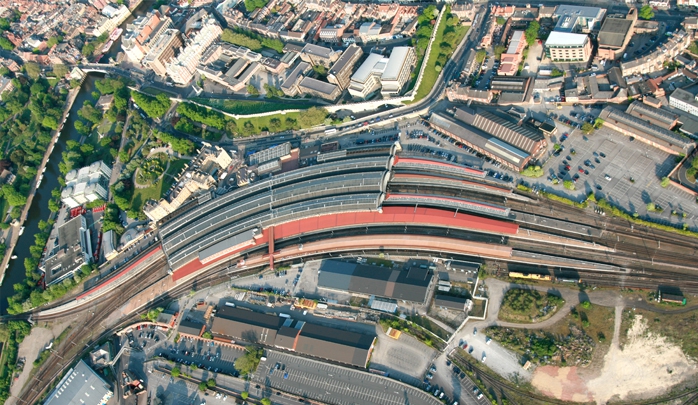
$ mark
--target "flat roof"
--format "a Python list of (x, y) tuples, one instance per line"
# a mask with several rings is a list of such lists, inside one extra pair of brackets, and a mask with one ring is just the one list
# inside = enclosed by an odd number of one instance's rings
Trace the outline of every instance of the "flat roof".
[(373, 295), (416, 302), (424, 302), (432, 274), (431, 270), (412, 267), (407, 270), (400, 268), (383, 268), (376, 266), (336, 260), (325, 260), (321, 263), (318, 279), (318, 286), (326, 288), (357, 293), (367, 295)]
[(381, 79), (388, 80), (395, 80), (397, 79), (407, 60), (410, 52), (412, 48), (408, 47), (395, 47), (392, 51), (385, 69), (381, 75)]
[(633, 20), (622, 18), (607, 17), (604, 22), (599, 32), (598, 36), (599, 46), (621, 47), (625, 41), (626, 36), (630, 34), (631, 29), (633, 25)]
[(589, 39), (587, 34), (567, 33), (569, 32), (551, 31), (549, 36), (545, 43), (545, 47), (552, 46), (584, 46)]
[(385, 58), (381, 55), (373, 53), (370, 53), (365, 61), (361, 65), (356, 72), (352, 75), (351, 80), (356, 82), (363, 83), (367, 81), (369, 77), (372, 73), (375, 66)]
[(109, 384), (104, 380), (81, 359), (74, 368), (68, 371), (44, 403), (46, 405), (81, 405), (105, 403), (112, 397), (113, 393)]

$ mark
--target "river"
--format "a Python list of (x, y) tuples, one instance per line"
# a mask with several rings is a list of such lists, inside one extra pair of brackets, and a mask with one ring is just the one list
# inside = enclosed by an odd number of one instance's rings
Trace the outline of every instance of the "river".
[(124, 31), (120, 37), (115, 41), (107, 53), (104, 54), (100, 59), (99, 63), (109, 63), (110, 58), (113, 58), (115, 61), (117, 55), (121, 50), (122, 37), (126, 30), (126, 26), (129, 24), (139, 16), (144, 15), (151, 10), (153, 5), (153, 1), (149, 1), (143, 0), (136, 8), (126, 20), (120, 26)]

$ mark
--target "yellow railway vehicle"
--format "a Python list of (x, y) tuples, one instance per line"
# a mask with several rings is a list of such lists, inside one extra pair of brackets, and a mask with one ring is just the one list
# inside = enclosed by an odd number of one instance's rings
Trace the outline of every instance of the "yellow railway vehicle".
[(509, 271), (508, 276), (511, 278), (516, 278), (529, 279), (541, 281), (551, 281), (552, 279), (550, 275), (545, 275), (532, 273), (510, 272)]

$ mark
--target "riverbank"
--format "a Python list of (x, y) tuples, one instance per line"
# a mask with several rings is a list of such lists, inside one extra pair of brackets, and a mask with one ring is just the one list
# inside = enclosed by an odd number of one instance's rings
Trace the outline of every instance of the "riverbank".
[[(58, 130), (54, 131), (52, 138), (43, 157), (34, 180), (33, 180), (30, 192), (27, 198), (27, 201), (22, 210), (19, 220), (7, 230), (8, 234), (5, 238), (6, 251), (0, 266), (0, 286), (3, 284), (6, 272), (9, 267), (9, 261), (13, 255), (15, 247), (19, 238), (19, 233), (22, 228), (26, 220), (35, 195), (38, 188), (49, 158), (54, 149), (56, 143), (60, 137), (60, 134), (64, 127), (62, 123)], [(80, 91), (81, 86), (69, 91), (61, 120), (64, 124), (72, 107)]]

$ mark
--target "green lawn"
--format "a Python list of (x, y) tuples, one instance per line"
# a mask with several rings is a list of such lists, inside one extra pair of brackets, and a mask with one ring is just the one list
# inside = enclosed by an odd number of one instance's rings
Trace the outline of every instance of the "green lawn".
[(232, 114), (246, 115), (292, 109), (306, 109), (313, 106), (305, 102), (284, 103), (276, 102), (272, 99), (268, 101), (225, 100), (221, 99), (194, 98), (193, 100), (202, 104), (210, 106)]
[[(439, 45), (442, 41), (444, 32), (447, 27), (447, 19), (442, 17), (440, 24), (437, 29), (437, 33), (432, 44), (432, 48), (428, 58), (426, 67), (419, 87), (417, 90), (414, 100), (405, 104), (409, 104), (417, 102), (424, 98), (433, 88), (440, 73), (436, 68), (436, 63), (440, 54), (439, 49)], [(462, 40), (470, 28), (469, 26), (457, 25), (459, 26), (455, 26), (457, 39), (453, 45), (453, 49), (455, 50)]]
[(184, 159), (173, 159), (170, 164), (170, 166), (163, 177), (156, 183), (149, 187), (141, 189), (135, 189), (131, 203), (131, 209), (141, 211), (144, 203), (150, 199), (158, 201), (169, 188), (170, 188), (174, 181), (173, 175), (176, 175), (188, 161)]
[(283, 124), (288, 117), (298, 122), (300, 118), (301, 114), (300, 112), (291, 112), (284, 114), (277, 114), (269, 116), (248, 118), (237, 120), (238, 129), (242, 129), (245, 123), (249, 122), (253, 124), (255, 128), (255, 134), (259, 134), (264, 128), (269, 128), (269, 124), (271, 119), (276, 118), (280, 119)]

